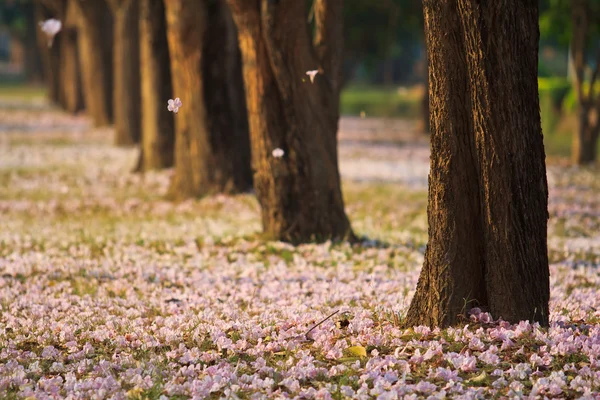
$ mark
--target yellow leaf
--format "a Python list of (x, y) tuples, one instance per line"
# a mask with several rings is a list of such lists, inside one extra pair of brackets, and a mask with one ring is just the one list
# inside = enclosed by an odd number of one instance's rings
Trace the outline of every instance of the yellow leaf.
[(487, 377), (487, 375), (485, 371), (484, 371), (479, 375), (468, 380), (471, 382), (474, 383), (484, 383)]
[(362, 346), (358, 345), (359, 346), (352, 346), (347, 349), (347, 351), (351, 354), (355, 356), (362, 357), (366, 357), (367, 355), (366, 349)]
[(137, 387), (128, 391), (126, 394), (129, 399), (140, 399), (142, 394), (143, 394), (144, 390), (138, 387)]

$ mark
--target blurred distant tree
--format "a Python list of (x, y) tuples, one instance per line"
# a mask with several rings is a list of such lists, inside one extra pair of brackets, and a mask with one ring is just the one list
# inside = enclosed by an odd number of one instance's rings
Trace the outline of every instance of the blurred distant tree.
[(40, 53), (37, 47), (37, 31), (38, 25), (35, 19), (35, 5), (33, 0), (23, 0), (19, 2), (14, 2), (11, 7), (10, 3), (4, 5), (4, 15), (6, 20), (4, 22), (8, 25), (10, 33), (13, 39), (19, 41), (23, 44), (24, 54), (24, 68), (26, 77), (29, 82), (39, 83), (43, 81), (43, 67)]
[(120, 146), (128, 146), (140, 142), (141, 121), (140, 106), (141, 97), (140, 80), (139, 18), (139, 0), (107, 0), (113, 15), (114, 26), (113, 57), (113, 111), (115, 131), (115, 145)]
[(37, 45), (36, 47), (40, 54), (50, 101), (56, 104), (61, 104), (62, 94), (61, 86), (60, 59), (60, 40), (55, 40), (52, 48), (49, 48), (46, 35), (39, 28), (38, 23), (52, 17), (57, 14), (49, 7), (40, 1), (36, 1), (35, 4), (34, 14), (36, 22), (36, 37)]
[[(67, 111), (71, 113), (76, 113), (84, 108), (83, 93), (79, 60), (79, 54), (77, 42), (77, 19), (73, 9), (72, 0), (38, 0), (40, 4), (33, 21), (38, 41), (36, 48), (42, 56), (48, 77), (50, 95), (53, 100), (59, 104)], [(60, 19), (62, 26), (61, 30), (54, 39), (51, 47), (48, 47), (48, 41), (46, 36), (39, 27), (39, 23), (50, 18)]]
[[(577, 97), (578, 115), (578, 130), (574, 135), (572, 159), (575, 163), (581, 165), (593, 163), (597, 160), (598, 141), (600, 136), (600, 97), (594, 87), (598, 77), (600, 66), (600, 2), (596, 0), (541, 0), (544, 11), (540, 19), (540, 30), (544, 37), (556, 39), (559, 43), (569, 44), (574, 71), (575, 87)], [(593, 67), (586, 83), (586, 70), (590, 64), (591, 60)], [(588, 59), (591, 53), (593, 60)]]
[[(345, 212), (340, 182), (337, 147), (337, 135), (339, 115), (339, 97), (342, 80), (343, 46), (343, 0), (316, 0), (314, 4), (315, 31), (312, 38), (307, 25), (308, 8), (304, 2), (292, 0), (273, 1), (265, 0), (228, 0), (236, 22), (243, 59), (244, 77), (249, 116), (255, 191), (262, 210), (263, 229), (267, 236), (296, 243), (314, 240), (345, 239), (354, 237), (350, 224)], [(306, 73), (310, 70), (319, 70), (312, 84)], [(273, 153), (274, 148), (283, 150), (283, 156), (277, 152)]]
[[(384, 0), (376, 2), (366, 2), (362, 0), (346, 0), (344, 9), (346, 46), (345, 45), (346, 58), (351, 64), (364, 63), (371, 69), (383, 62), (383, 84), (390, 85), (395, 82), (394, 73), (394, 60), (408, 51), (408, 46), (423, 42), (423, 16), (421, 0)], [(422, 105), (422, 128), (425, 133), (429, 132), (429, 107), (428, 84), (427, 57), (424, 52), (424, 66), (423, 77), (425, 90)], [(405, 66), (404, 71), (413, 70), (414, 64)]]
[(549, 275), (547, 245), (548, 196), (543, 139), (541, 129), (537, 78), (539, 33), (537, 2), (515, 0), (495, 1), (473, 0), (424, 0), (426, 38), (429, 54), (431, 105), (431, 170), (429, 180), (428, 220), (429, 235), (424, 264), (406, 319), (406, 325), (446, 326), (461, 323), (471, 307), (478, 307), (491, 312), (492, 316), (512, 323), (527, 320), (547, 326), (549, 319)]
[(140, 12), (139, 30), (140, 52), (141, 104), (141, 149), (138, 170), (145, 171), (172, 167), (174, 158), (174, 123), (173, 114), (167, 110), (167, 100), (173, 95), (169, 51), (167, 38), (165, 12), (163, 0), (139, 0)]
[(110, 125), (113, 120), (112, 94), (113, 82), (113, 59), (112, 55), (113, 47), (113, 25), (112, 16), (106, 0), (73, 0), (74, 12), (77, 17), (79, 57), (82, 73), (86, 110), (96, 126), (103, 126)]
[(176, 138), (175, 143), (175, 171), (171, 185), (171, 194), (174, 198), (197, 197), (213, 193), (232, 193), (246, 191), (252, 187), (252, 173), (250, 167), (250, 150), (248, 126), (241, 69), (241, 61), (234, 22), (224, 0), (166, 0), (165, 4), (167, 15), (167, 28), (173, 80), (174, 97), (182, 98), (183, 106), (175, 117)]
[[(383, 83), (389, 85), (395, 81), (393, 73), (393, 60), (408, 52), (408, 46), (423, 41), (422, 13), (421, 0), (384, 0), (373, 2), (361, 0), (346, 0), (344, 4), (344, 34), (346, 43), (345, 48), (345, 58), (352, 64), (360, 63), (365, 65), (369, 70), (373, 71), (375, 67), (383, 62), (384, 67), (383, 76)], [(410, 64), (406, 70), (410, 70), (414, 65)]]

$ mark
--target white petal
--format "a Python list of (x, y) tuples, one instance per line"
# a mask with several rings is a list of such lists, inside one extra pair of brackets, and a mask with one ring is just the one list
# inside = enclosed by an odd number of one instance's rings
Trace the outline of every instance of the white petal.
[(276, 158), (281, 158), (285, 154), (283, 150), (279, 148), (277, 148), (272, 151), (272, 156)]
[(318, 74), (319, 70), (309, 70), (311, 71), (306, 71), (306, 75), (308, 75), (310, 77), (311, 83), (314, 83), (315, 76)]

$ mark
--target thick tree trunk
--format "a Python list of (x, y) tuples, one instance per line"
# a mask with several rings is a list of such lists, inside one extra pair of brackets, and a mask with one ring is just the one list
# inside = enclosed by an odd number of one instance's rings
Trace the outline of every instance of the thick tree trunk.
[(231, 193), (247, 191), (252, 187), (249, 138), (238, 47), (234, 25), (224, 0), (209, 2), (193, 0), (171, 0), (166, 3), (169, 46), (171, 53), (171, 64), (173, 73), (174, 95), (182, 99), (183, 106), (175, 118), (176, 135), (175, 148), (175, 171), (171, 186), (171, 195), (175, 198), (197, 197), (213, 193)]
[[(263, 230), (267, 235), (277, 239), (295, 242), (317, 240), (354, 238), (349, 221), (345, 213), (338, 168), (337, 133), (339, 114), (339, 92), (341, 84), (342, 42), (342, 1), (315, 1), (316, 32), (313, 45), (306, 22), (305, 2), (300, 1), (272, 2), (266, 1), (229, 0), (238, 29), (240, 46), (243, 57), (243, 69), (249, 118), (255, 190), (262, 210)], [(306, 75), (306, 71), (320, 69), (313, 84)], [(277, 147), (284, 151), (283, 157), (277, 158), (271, 154)]]
[(112, 16), (105, 0), (76, 0), (72, 3), (77, 7), (78, 21), (78, 44), (86, 109), (95, 126), (106, 126), (112, 124), (112, 106), (113, 68), (112, 57), (113, 39)]
[(429, 69), (427, 65), (427, 60), (426, 62), (425, 69), (426, 69), (425, 73), (424, 92), (421, 108), (422, 116), (423, 133), (429, 136), (430, 130), (430, 107), (429, 84)]
[(174, 124), (173, 115), (167, 109), (167, 102), (172, 96), (172, 84), (169, 53), (166, 30), (166, 26), (164, 5), (162, 0), (140, 0), (140, 6), (140, 66), (141, 88), (141, 150), (138, 170), (143, 171), (172, 167), (174, 158)]
[(139, 17), (139, 5), (138, 0), (108, 0), (109, 4), (113, 13), (114, 23), (113, 72), (114, 76), (113, 97), (113, 106), (115, 133), (115, 145), (120, 146), (130, 146), (140, 142), (141, 119), (140, 102), (141, 97), (140, 80)]
[(409, 325), (445, 326), (456, 323), (474, 305), (491, 311), (493, 317), (513, 322), (527, 320), (548, 324), (549, 278), (547, 247), (547, 188), (544, 151), (540, 120), (537, 82), (538, 26), (538, 7), (536, 2), (525, 3), (515, 0), (501, 3), (465, 0), (425, 0), (424, 7), (430, 73), (432, 154), (429, 193), (429, 238), (423, 270), (405, 322)]

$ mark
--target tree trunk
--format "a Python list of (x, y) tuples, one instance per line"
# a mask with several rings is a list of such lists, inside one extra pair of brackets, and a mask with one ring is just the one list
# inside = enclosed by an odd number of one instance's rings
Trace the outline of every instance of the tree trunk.
[[(294, 242), (320, 241), (332, 238), (342, 239), (354, 237), (344, 207), (338, 166), (337, 133), (339, 114), (339, 92), (342, 80), (342, 2), (318, 0), (314, 4), (316, 32), (313, 45), (306, 22), (305, 2), (299, 1), (271, 2), (267, 1), (228, 0), (236, 22), (243, 59), (243, 70), (249, 119), (255, 191), (261, 207), (263, 229), (266, 234), (276, 239)], [(313, 83), (306, 75), (307, 70), (320, 70)], [(271, 154), (277, 147), (284, 151), (283, 157), (277, 158)]]
[(63, 107), (67, 112), (74, 113), (83, 110), (84, 106), (82, 85), (77, 42), (77, 30), (72, 28), (66, 27), (61, 31), (60, 35), (57, 39), (60, 43), (60, 62), (61, 86), (63, 102)]
[(43, 68), (41, 54), (37, 45), (37, 31), (39, 28), (35, 10), (36, 4), (25, 2), (20, 5), (26, 20), (26, 29), (24, 39), (24, 66), (25, 72), (28, 82), (37, 83), (41, 83), (43, 80)]
[[(37, 47), (41, 56), (42, 63), (48, 90), (48, 98), (52, 103), (59, 104), (61, 95), (60, 70), (60, 41), (55, 42), (52, 48), (49, 48), (47, 38), (36, 23), (36, 29)], [(35, 1), (35, 21), (40, 22), (52, 17), (52, 13), (47, 6)]]
[(112, 94), (113, 80), (112, 47), (113, 37), (111, 13), (105, 0), (75, 0), (73, 4), (77, 7), (78, 21), (78, 44), (86, 109), (95, 126), (106, 126), (112, 124)]
[(578, 128), (573, 137), (573, 147), (572, 158), (574, 163), (578, 165), (593, 164), (597, 159), (598, 133), (600, 129), (600, 100), (595, 95), (594, 85), (600, 69), (600, 48), (596, 61), (596, 65), (589, 82), (589, 91), (584, 91), (585, 77), (585, 69), (587, 65), (586, 54), (591, 28), (590, 14), (592, 15), (589, 0), (573, 0), (572, 9), (572, 19), (573, 33), (570, 47), (572, 63), (574, 71), (578, 110)]
[(544, 325), (548, 323), (549, 277), (547, 250), (547, 187), (543, 141), (541, 130), (537, 81), (538, 33), (538, 2), (505, 1), (501, 3), (465, 0), (425, 0), (424, 7), (430, 73), (431, 117), (431, 167), (429, 187), (429, 240), (417, 289), (407, 315), (406, 325), (446, 326), (457, 323), (471, 307), (478, 306), (490, 311), (493, 317), (512, 322), (523, 320), (537, 321)]
[(113, 55), (114, 61), (113, 72), (114, 76), (113, 99), (113, 106), (115, 133), (115, 145), (120, 146), (130, 146), (140, 142), (141, 121), (140, 106), (141, 94), (139, 73), (140, 69), (139, 24), (139, 5), (138, 0), (109, 0), (109, 4), (113, 13), (114, 23), (114, 40)]
[(598, 136), (599, 138), (600, 126), (599, 121), (594, 122), (590, 121), (590, 114), (595, 111), (586, 104), (579, 104), (579, 120), (578, 129), (573, 136), (573, 162), (578, 165), (584, 165), (593, 164), (597, 158)]
[(140, 0), (140, 66), (141, 88), (141, 143), (142, 143), (138, 170), (143, 171), (172, 167), (174, 158), (174, 124), (173, 115), (167, 109), (167, 101), (172, 95), (172, 82), (170, 66), (170, 59), (167, 38), (164, 4), (162, 0)]
[(386, 35), (386, 54), (383, 66), (383, 81), (384, 85), (390, 86), (394, 84), (394, 62), (393, 47), (396, 41), (397, 28), (400, 12), (397, 5), (391, 0), (386, 0), (386, 7), (389, 13), (388, 16), (388, 23)]
[(425, 76), (424, 74), (425, 79), (424, 84), (424, 93), (422, 101), (422, 115), (423, 133), (429, 136), (430, 130), (430, 107), (429, 84), (429, 68), (427, 64), (427, 59), (425, 65)]
[(176, 135), (175, 148), (175, 171), (171, 185), (171, 195), (175, 198), (197, 197), (213, 193), (233, 193), (247, 191), (252, 187), (252, 176), (250, 168), (250, 147), (239, 54), (234, 25), (224, 0), (210, 2), (193, 0), (173, 0), (166, 2), (168, 35), (173, 75), (174, 96), (182, 98), (183, 106), (175, 118)]

